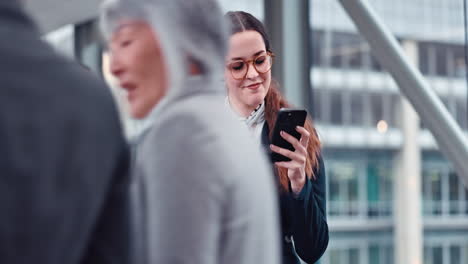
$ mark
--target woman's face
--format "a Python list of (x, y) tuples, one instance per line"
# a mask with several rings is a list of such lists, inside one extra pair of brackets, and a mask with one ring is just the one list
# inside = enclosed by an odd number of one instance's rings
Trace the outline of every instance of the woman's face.
[(245, 116), (250, 114), (264, 99), (270, 86), (271, 80), (271, 70), (261, 73), (255, 69), (262, 69), (264, 63), (270, 63), (264, 60), (268, 57), (266, 49), (262, 36), (256, 31), (250, 30), (237, 33), (232, 35), (229, 40), (229, 49), (226, 62), (225, 73), (225, 79), (228, 90), (229, 98), (231, 104), (240, 114)]
[(152, 29), (147, 23), (135, 21), (123, 21), (113, 35), (110, 41), (110, 69), (112, 73), (119, 81), (121, 87), (126, 90), (132, 117), (141, 119), (148, 115), (152, 108), (163, 98), (167, 91), (167, 74), (160, 45)]

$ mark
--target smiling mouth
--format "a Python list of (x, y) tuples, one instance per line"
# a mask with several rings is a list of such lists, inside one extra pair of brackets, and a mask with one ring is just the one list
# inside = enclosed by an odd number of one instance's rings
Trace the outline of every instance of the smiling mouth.
[(260, 87), (261, 83), (257, 83), (253, 84), (246, 86), (246, 88), (251, 89), (258, 89)]

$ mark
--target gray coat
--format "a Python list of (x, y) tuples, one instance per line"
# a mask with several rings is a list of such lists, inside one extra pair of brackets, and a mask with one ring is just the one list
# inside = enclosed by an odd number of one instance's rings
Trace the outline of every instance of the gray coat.
[(109, 90), (103, 83), (76, 64), (60, 57), (42, 41), (34, 25), (22, 11), (18, 0), (1, 0), (0, 6), (0, 113), (0, 263), (9, 264), (34, 263), (59, 264), (98, 263), (128, 263), (129, 246), (127, 212), (128, 151), (121, 130), (119, 119)]
[(224, 95), (219, 89), (213, 89), (212, 84), (200, 78), (192, 78), (186, 82), (183, 89), (156, 110), (155, 123), (142, 141), (137, 154), (136, 169), (137, 177), (142, 183), (143, 205), (145, 234), (147, 263), (210, 264), (244, 264), (261, 263), (280, 264), (279, 231), (277, 200), (272, 173), (268, 168), (267, 161), (244, 126), (240, 125), (226, 109), (224, 105)]

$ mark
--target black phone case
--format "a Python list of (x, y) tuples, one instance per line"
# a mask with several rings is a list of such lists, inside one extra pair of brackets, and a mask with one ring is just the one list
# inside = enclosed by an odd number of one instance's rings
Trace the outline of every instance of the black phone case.
[[(280, 109), (278, 113), (277, 120), (275, 124), (272, 137), (272, 144), (282, 148), (287, 149), (294, 151), (294, 147), (287, 141), (281, 137), (280, 132), (284, 131), (291, 135), (300, 141), (301, 134), (295, 130), (297, 126), (304, 126), (307, 115), (307, 111), (300, 109)], [(275, 152), (271, 152), (271, 158), (273, 162), (286, 161), (290, 161), (291, 159)]]

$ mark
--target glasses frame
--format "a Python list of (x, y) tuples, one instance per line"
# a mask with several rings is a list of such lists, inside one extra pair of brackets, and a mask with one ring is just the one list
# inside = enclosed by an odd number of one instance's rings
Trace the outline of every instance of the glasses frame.
[(242, 61), (247, 65), (247, 69), (245, 72), (244, 76), (241, 78), (237, 78), (235, 77), (231, 66), (234, 62), (230, 63), (227, 65), (231, 74), (232, 77), (236, 80), (244, 80), (246, 77), (249, 70), (250, 64), (252, 64), (252, 65), (257, 72), (257, 73), (262, 74), (266, 73), (271, 70), (272, 66), (273, 66), (275, 54), (273, 52), (267, 51), (266, 53), (271, 59), (271, 64), (269, 69), (263, 72), (259, 71), (255, 65), (254, 61), (261, 56), (265, 56), (262, 54), (261, 54), (252, 59), (248, 60), (241, 59), (238, 61)]

